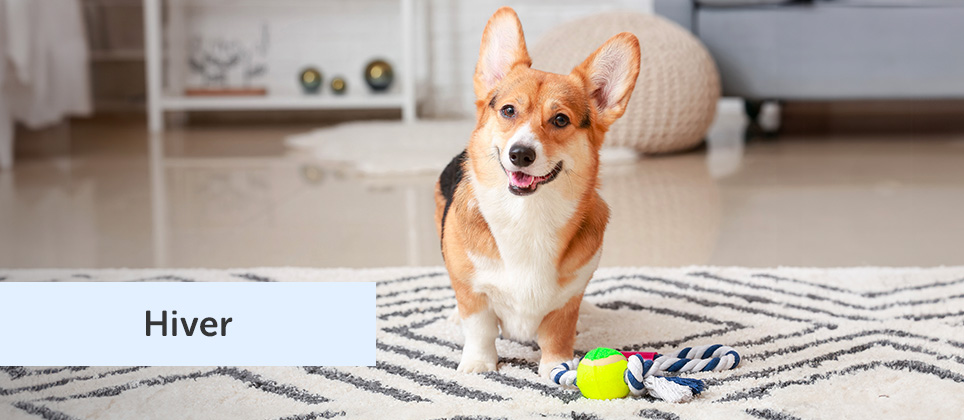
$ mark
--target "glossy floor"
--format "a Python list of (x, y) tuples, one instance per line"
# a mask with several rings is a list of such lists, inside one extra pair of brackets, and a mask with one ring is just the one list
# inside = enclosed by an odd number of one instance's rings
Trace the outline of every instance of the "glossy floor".
[[(0, 173), (0, 267), (233, 267), (262, 266), (357, 267), (441, 264), (432, 217), (434, 176), (375, 178), (354, 176), (320, 166), (310, 157), (284, 150), (282, 137), (308, 127), (193, 127), (150, 137), (141, 122), (99, 119), (21, 136), (16, 169)], [(964, 264), (964, 133), (852, 135), (788, 134), (777, 139), (743, 144), (737, 132), (724, 130), (712, 136), (707, 148), (684, 154), (643, 159), (636, 163), (603, 168), (603, 193), (613, 210), (601, 265), (859, 266), (923, 266)]]

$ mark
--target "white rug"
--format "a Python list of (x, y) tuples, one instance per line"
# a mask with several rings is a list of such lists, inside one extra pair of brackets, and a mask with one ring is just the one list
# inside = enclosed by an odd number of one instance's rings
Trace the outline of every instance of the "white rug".
[[(343, 166), (358, 174), (373, 176), (429, 174), (438, 175), (452, 159), (465, 148), (475, 126), (474, 120), (421, 120), (412, 124), (393, 121), (375, 121), (351, 122), (288, 137), (285, 141), (287, 147), (309, 153), (320, 162)], [(638, 158), (637, 152), (624, 148), (606, 148), (601, 153), (602, 163), (609, 164), (635, 162)]]
[[(732, 371), (694, 375), (707, 381), (709, 388), (695, 401), (676, 405), (642, 398), (595, 402), (557, 388), (535, 374), (539, 354), (532, 344), (499, 340), (500, 371), (474, 376), (455, 372), (462, 340), (458, 327), (447, 320), (455, 303), (446, 275), (441, 268), (360, 270), (264, 269), (218, 270), (102, 270), (0, 271), (0, 281), (377, 281), (377, 365), (373, 367), (333, 368), (316, 367), (0, 367), (0, 419), (156, 419), (477, 418), (538, 418), (773, 419), (846, 419), (960, 418), (964, 403), (964, 267), (925, 269), (755, 269), (693, 267), (676, 269), (600, 269), (589, 287), (577, 348), (583, 352), (597, 346), (662, 351), (689, 345), (720, 343), (735, 347), (743, 356), (742, 366)], [(15, 339), (4, 336), (2, 345), (16, 345)]]

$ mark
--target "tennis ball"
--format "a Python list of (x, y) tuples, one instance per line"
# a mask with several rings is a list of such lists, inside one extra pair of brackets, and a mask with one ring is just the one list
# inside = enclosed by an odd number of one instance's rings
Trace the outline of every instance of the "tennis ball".
[(611, 399), (622, 398), (629, 394), (629, 389), (624, 380), (624, 373), (627, 367), (627, 358), (617, 351), (609, 348), (596, 348), (588, 353), (578, 364), (576, 384), (584, 397), (592, 399)]

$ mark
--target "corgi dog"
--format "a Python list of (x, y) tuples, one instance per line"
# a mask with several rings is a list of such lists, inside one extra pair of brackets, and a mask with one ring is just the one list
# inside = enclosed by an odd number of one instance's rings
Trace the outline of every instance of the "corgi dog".
[(604, 233), (609, 217), (608, 206), (597, 193), (599, 154), (607, 129), (623, 114), (639, 74), (640, 52), (637, 37), (625, 32), (612, 37), (567, 76), (532, 69), (520, 21), (512, 8), (502, 7), (490, 18), (484, 31), (474, 81), (478, 122), (466, 149), (452, 160), (442, 173), (436, 187), (436, 223), (444, 260), (457, 301), (458, 313), (465, 341), (458, 370), (464, 372), (484, 372), (498, 369), (497, 336), (522, 341), (536, 340), (541, 350), (539, 373), (546, 378), (555, 365), (572, 359), (580, 304), (586, 287), (599, 262)]

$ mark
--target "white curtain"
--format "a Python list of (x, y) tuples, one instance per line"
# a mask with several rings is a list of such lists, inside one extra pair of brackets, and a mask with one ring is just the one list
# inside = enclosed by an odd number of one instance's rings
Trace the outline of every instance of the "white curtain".
[(19, 122), (34, 129), (56, 124), (69, 115), (88, 115), (91, 111), (88, 49), (80, 0), (0, 0), (0, 169), (12, 165), (13, 122)]

